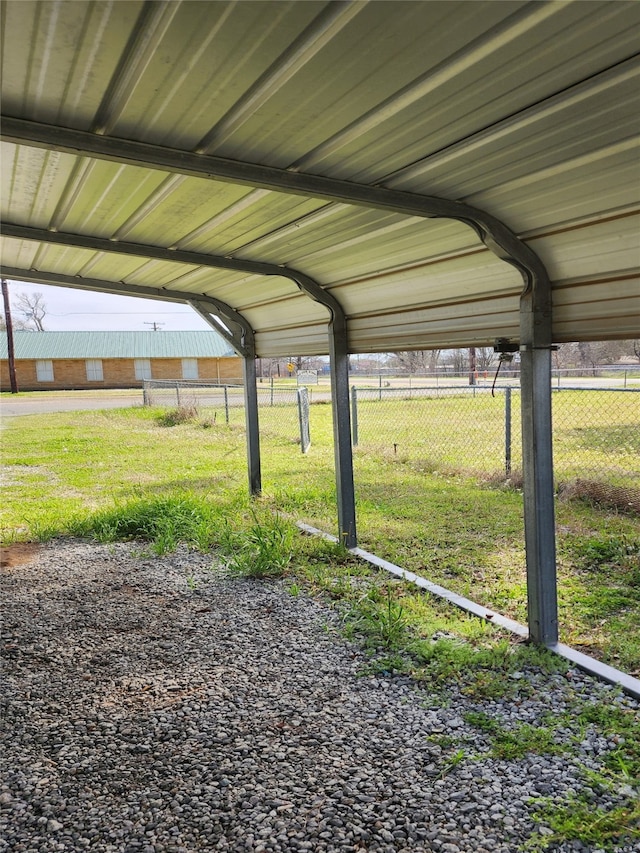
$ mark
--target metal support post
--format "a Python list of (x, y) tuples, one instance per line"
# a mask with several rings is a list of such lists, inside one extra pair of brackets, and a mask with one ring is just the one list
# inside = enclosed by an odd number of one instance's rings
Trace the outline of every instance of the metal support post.
[(338, 320), (335, 316), (329, 326), (329, 335), (332, 399), (337, 498), (338, 510), (339, 538), (343, 545), (348, 548), (356, 547), (357, 543), (356, 531), (355, 496), (351, 439), (349, 387), (349, 363), (346, 328), (346, 322), (343, 317)]
[(521, 388), (524, 489), (524, 507), (528, 600), (528, 622), (531, 639), (541, 644), (552, 645), (558, 642), (558, 626), (554, 492), (552, 446), (551, 389), (551, 288), (546, 274), (535, 282), (536, 286), (527, 288), (521, 299), (520, 313), (521, 333)]
[(225, 422), (227, 426), (229, 423), (229, 406), (228, 387), (225, 385), (223, 389), (224, 396), (225, 416)]
[(310, 447), (311, 442), (310, 437), (309, 398), (308, 389), (304, 386), (297, 389), (297, 395), (299, 422), (300, 438), (301, 450), (303, 454), (307, 453)]
[(256, 496), (261, 494), (261, 467), (259, 433), (256, 362), (254, 354), (249, 354), (243, 357), (243, 370), (245, 406), (248, 470), (250, 495)]

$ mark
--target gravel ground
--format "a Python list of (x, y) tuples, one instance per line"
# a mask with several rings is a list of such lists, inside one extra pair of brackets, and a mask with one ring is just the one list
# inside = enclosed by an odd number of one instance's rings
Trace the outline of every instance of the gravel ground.
[[(531, 755), (513, 762), (491, 759), (487, 735), (463, 722), (465, 710), (482, 710), (509, 726), (533, 722), (551, 708), (561, 712), (577, 701), (598, 700), (638, 708), (631, 700), (581, 674), (545, 676), (534, 670), (516, 675), (533, 686), (524, 699), (480, 702), (450, 690), (446, 697), (430, 695), (407, 678), (361, 675), (365, 660), (360, 650), (340, 637), (337, 614), (321, 602), (287, 592), (287, 582), (261, 582), (230, 578), (220, 569), (211, 570), (211, 557), (182, 551), (165, 558), (144, 556), (130, 544), (100, 546), (61, 540), (44, 546), (23, 564), (3, 569), (3, 706), (0, 850), (44, 852), (92, 850), (107, 853), (190, 853), (194, 851), (437, 851), (441, 853), (516, 853), (527, 838), (549, 832), (532, 821), (532, 796), (562, 797), (580, 786), (578, 764), (598, 767), (598, 756), (611, 747), (593, 734), (572, 755)], [(436, 736), (454, 736), (467, 757), (458, 761)], [(596, 851), (575, 841), (550, 847), (556, 851)], [(629, 853), (639, 848), (631, 842), (616, 849)]]

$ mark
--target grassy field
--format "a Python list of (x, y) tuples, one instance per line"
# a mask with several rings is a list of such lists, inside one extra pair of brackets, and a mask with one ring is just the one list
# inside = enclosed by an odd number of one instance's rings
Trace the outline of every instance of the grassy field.
[[(63, 413), (14, 419), (3, 434), (3, 470), (5, 499), (2, 514), (3, 541), (41, 539), (61, 534), (96, 511), (165, 496), (188, 494), (204, 498), (223, 513), (237, 512), (247, 517), (247, 480), (244, 434), (239, 424), (227, 426), (195, 413), (191, 420), (176, 424), (156, 408)], [(356, 449), (354, 461), (360, 546), (520, 621), (526, 621), (526, 588), (521, 495), (519, 490), (468, 476), (459, 470), (384, 447), (374, 454), (365, 445)], [(561, 639), (631, 673), (640, 673), (640, 520), (635, 516), (574, 499), (557, 502)], [(263, 496), (258, 504), (336, 534), (331, 416), (329, 404), (312, 406), (312, 449), (304, 456), (289, 435), (283, 436), (277, 409), (264, 419), (263, 462)]]
[[(423, 465), (438, 469), (500, 475), (505, 471), (505, 394), (499, 392), (494, 398), (487, 391), (473, 395), (467, 388), (463, 393), (441, 392), (440, 396), (403, 396), (387, 391), (380, 400), (375, 392), (362, 392), (358, 407), (358, 436), (360, 445), (393, 452), (407, 458), (421, 460)], [(601, 479), (608, 483), (640, 491), (640, 394), (621, 391), (556, 391), (553, 396), (554, 456), (556, 479), (561, 483), (576, 477)], [(514, 390), (511, 395), (511, 466), (513, 470), (521, 469), (522, 459), (519, 391)]]

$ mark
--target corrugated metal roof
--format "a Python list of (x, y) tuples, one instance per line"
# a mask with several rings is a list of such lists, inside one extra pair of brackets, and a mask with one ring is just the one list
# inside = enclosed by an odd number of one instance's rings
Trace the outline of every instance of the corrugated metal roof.
[[(213, 331), (122, 331), (118, 332), (104, 331), (81, 332), (61, 331), (46, 331), (42, 332), (14, 331), (14, 346), (16, 359), (62, 359), (207, 358), (234, 356), (233, 350)], [(5, 336), (0, 336), (0, 358), (7, 359), (7, 342)]]
[[(248, 271), (223, 270), (153, 255), (158, 247), (300, 269), (336, 298), (348, 314), (349, 348), (354, 352), (489, 344), (497, 337), (518, 337), (521, 278), (517, 271), (490, 252), (472, 227), (440, 218), (425, 218), (310, 192), (288, 192), (265, 181), (242, 181), (188, 168), (188, 163), (213, 155), (241, 164), (276, 167), (292, 177), (310, 175), (472, 204), (502, 221), (539, 255), (553, 277), (555, 341), (632, 336), (640, 331), (640, 173), (637, 144), (640, 119), (639, 2), (337, 2), (95, 3), (4, 2), (2, 110), (5, 117), (48, 124), (41, 136), (21, 124), (3, 145), (2, 218), (23, 231), (1, 239), (7, 277), (115, 291), (132, 287), (160, 299), (163, 291), (222, 300), (249, 320), (260, 356), (327, 352), (327, 309), (305, 296), (291, 279)], [(137, 255), (115, 254), (125, 240), (143, 247)], [(93, 238), (93, 247), (64, 242), (64, 234)]]

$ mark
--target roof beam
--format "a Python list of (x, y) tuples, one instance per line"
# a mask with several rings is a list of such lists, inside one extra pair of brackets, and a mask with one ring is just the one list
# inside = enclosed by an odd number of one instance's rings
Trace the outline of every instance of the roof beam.
[[(58, 273), (12, 267), (2, 264), (0, 268), (0, 274), (3, 278), (34, 283), (122, 295), (140, 297), (182, 304), (193, 302), (194, 295), (181, 292), (105, 280), (71, 276)], [(247, 319), (229, 305), (214, 297), (198, 294), (197, 301), (203, 305), (210, 306), (210, 312), (218, 314), (230, 331), (226, 335), (223, 329), (216, 329), (236, 350), (239, 354), (244, 356), (255, 350), (254, 333)]]
[(510, 229), (490, 214), (461, 202), (336, 179), (165, 147), (7, 116), (2, 116), (0, 134), (5, 141), (172, 173), (210, 180), (220, 181), (277, 191), (425, 218), (450, 218), (465, 223), (473, 228), (483, 242), (495, 255), (517, 267), (523, 276), (526, 290), (534, 286), (535, 281), (546, 277), (544, 266), (534, 251), (520, 240)]
[(114, 240), (68, 232), (52, 231), (47, 229), (21, 225), (3, 221), (1, 232), (3, 237), (41, 242), (64, 246), (91, 250), (99, 252), (131, 255), (149, 259), (181, 263), (198, 266), (226, 269), (260, 275), (280, 275), (291, 279), (291, 271), (273, 264), (209, 254), (168, 248), (153, 245)]
[[(152, 245), (113, 240), (68, 232), (62, 232), (11, 223), (2, 222), (2, 236), (10, 238), (41, 242), (108, 253), (124, 254), (156, 260), (173, 262), (205, 267), (227, 269), (259, 275), (284, 277), (294, 282), (300, 291), (326, 307), (334, 321), (345, 326), (339, 328), (338, 334), (346, 334), (346, 322), (342, 307), (334, 295), (325, 290), (313, 279), (300, 271), (275, 264), (166, 248)], [(170, 292), (165, 290), (148, 288), (142, 286), (124, 285), (128, 287), (137, 287), (140, 295)], [(194, 296), (201, 302), (200, 294), (184, 293), (180, 301), (193, 302)], [(83, 282), (92, 280), (79, 277), (70, 279), (76, 284), (67, 286), (84, 287)], [(32, 276), (42, 274), (36, 270), (29, 270), (26, 280), (39, 281)], [(234, 310), (225, 303), (219, 302), (225, 312)], [(120, 288), (122, 283), (113, 283), (114, 288)], [(207, 297), (211, 303), (217, 301), (212, 297)], [(122, 292), (112, 288), (109, 292)], [(104, 282), (105, 286), (111, 287), (111, 283)], [(14, 278), (19, 276), (7, 275)], [(96, 287), (92, 289), (106, 289)]]
[(116, 137), (104, 135), (2, 115), (0, 135), (4, 141), (167, 172), (192, 177), (235, 183), (248, 186), (382, 209), (423, 217), (442, 217), (465, 218), (467, 206), (458, 202), (365, 185), (309, 174), (187, 151)]

